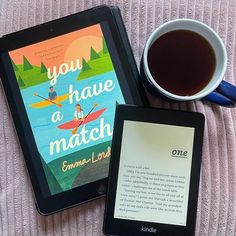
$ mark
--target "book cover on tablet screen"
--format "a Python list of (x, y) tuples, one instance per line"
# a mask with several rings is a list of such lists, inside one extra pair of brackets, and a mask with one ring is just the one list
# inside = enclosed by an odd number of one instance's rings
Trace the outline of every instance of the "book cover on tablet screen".
[(16, 79), (20, 90), (34, 136), (50, 191), (52, 195), (108, 177), (108, 168), (111, 151), (111, 146), (115, 109), (117, 103), (121, 104), (125, 103), (100, 24), (92, 26), (21, 48), (9, 52)]

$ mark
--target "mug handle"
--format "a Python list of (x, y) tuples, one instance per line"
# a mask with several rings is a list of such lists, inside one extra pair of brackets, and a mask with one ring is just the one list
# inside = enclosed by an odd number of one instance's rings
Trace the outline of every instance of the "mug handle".
[(214, 91), (205, 97), (204, 98), (204, 99), (222, 106), (229, 107), (235, 107), (236, 105), (236, 86), (233, 85), (225, 81), (222, 81), (215, 91)]

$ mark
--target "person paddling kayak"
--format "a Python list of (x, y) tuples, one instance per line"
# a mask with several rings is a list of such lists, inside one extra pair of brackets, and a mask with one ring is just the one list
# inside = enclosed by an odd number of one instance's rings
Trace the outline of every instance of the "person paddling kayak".
[(56, 91), (55, 91), (53, 86), (50, 86), (49, 91), (49, 95), (48, 93), (49, 100), (55, 100), (57, 97), (57, 95)]
[(80, 104), (76, 104), (75, 107), (76, 109), (74, 113), (74, 120), (84, 120), (84, 118), (83, 109), (82, 109)]

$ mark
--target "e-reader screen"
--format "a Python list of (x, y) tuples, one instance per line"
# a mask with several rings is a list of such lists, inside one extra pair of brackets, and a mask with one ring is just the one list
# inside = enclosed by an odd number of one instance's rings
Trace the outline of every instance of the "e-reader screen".
[(128, 120), (124, 120), (117, 184), (114, 212), (114, 218), (119, 219), (175, 225), (182, 226), (186, 226), (191, 169), (193, 145), (195, 128), (191, 127), (134, 121)]
[(111, 53), (115, 50), (107, 22), (102, 22), (30, 45), (10, 51), (9, 54), (14, 72), (38, 149), (48, 185), (43, 191), (45, 198), (107, 177), (111, 148), (113, 126), (116, 104), (123, 104), (125, 101), (114, 65)]

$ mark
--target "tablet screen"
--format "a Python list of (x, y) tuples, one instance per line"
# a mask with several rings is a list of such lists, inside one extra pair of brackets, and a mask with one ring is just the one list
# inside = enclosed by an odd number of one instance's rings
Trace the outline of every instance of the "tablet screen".
[(115, 70), (113, 66), (112, 57), (107, 43), (111, 43), (112, 38), (106, 39), (105, 34), (106, 22), (104, 22), (27, 46), (9, 52), (15, 75), (35, 139), (48, 185), (49, 192), (43, 191), (45, 197), (69, 190), (75, 187), (108, 177), (108, 166), (110, 157), (115, 109), (117, 103), (121, 104), (125, 102)]
[(190, 127), (178, 126), (134, 121), (124, 120), (119, 167), (114, 213), (114, 218), (175, 225), (186, 226), (190, 179), (192, 159), (192, 152), (195, 128)]

